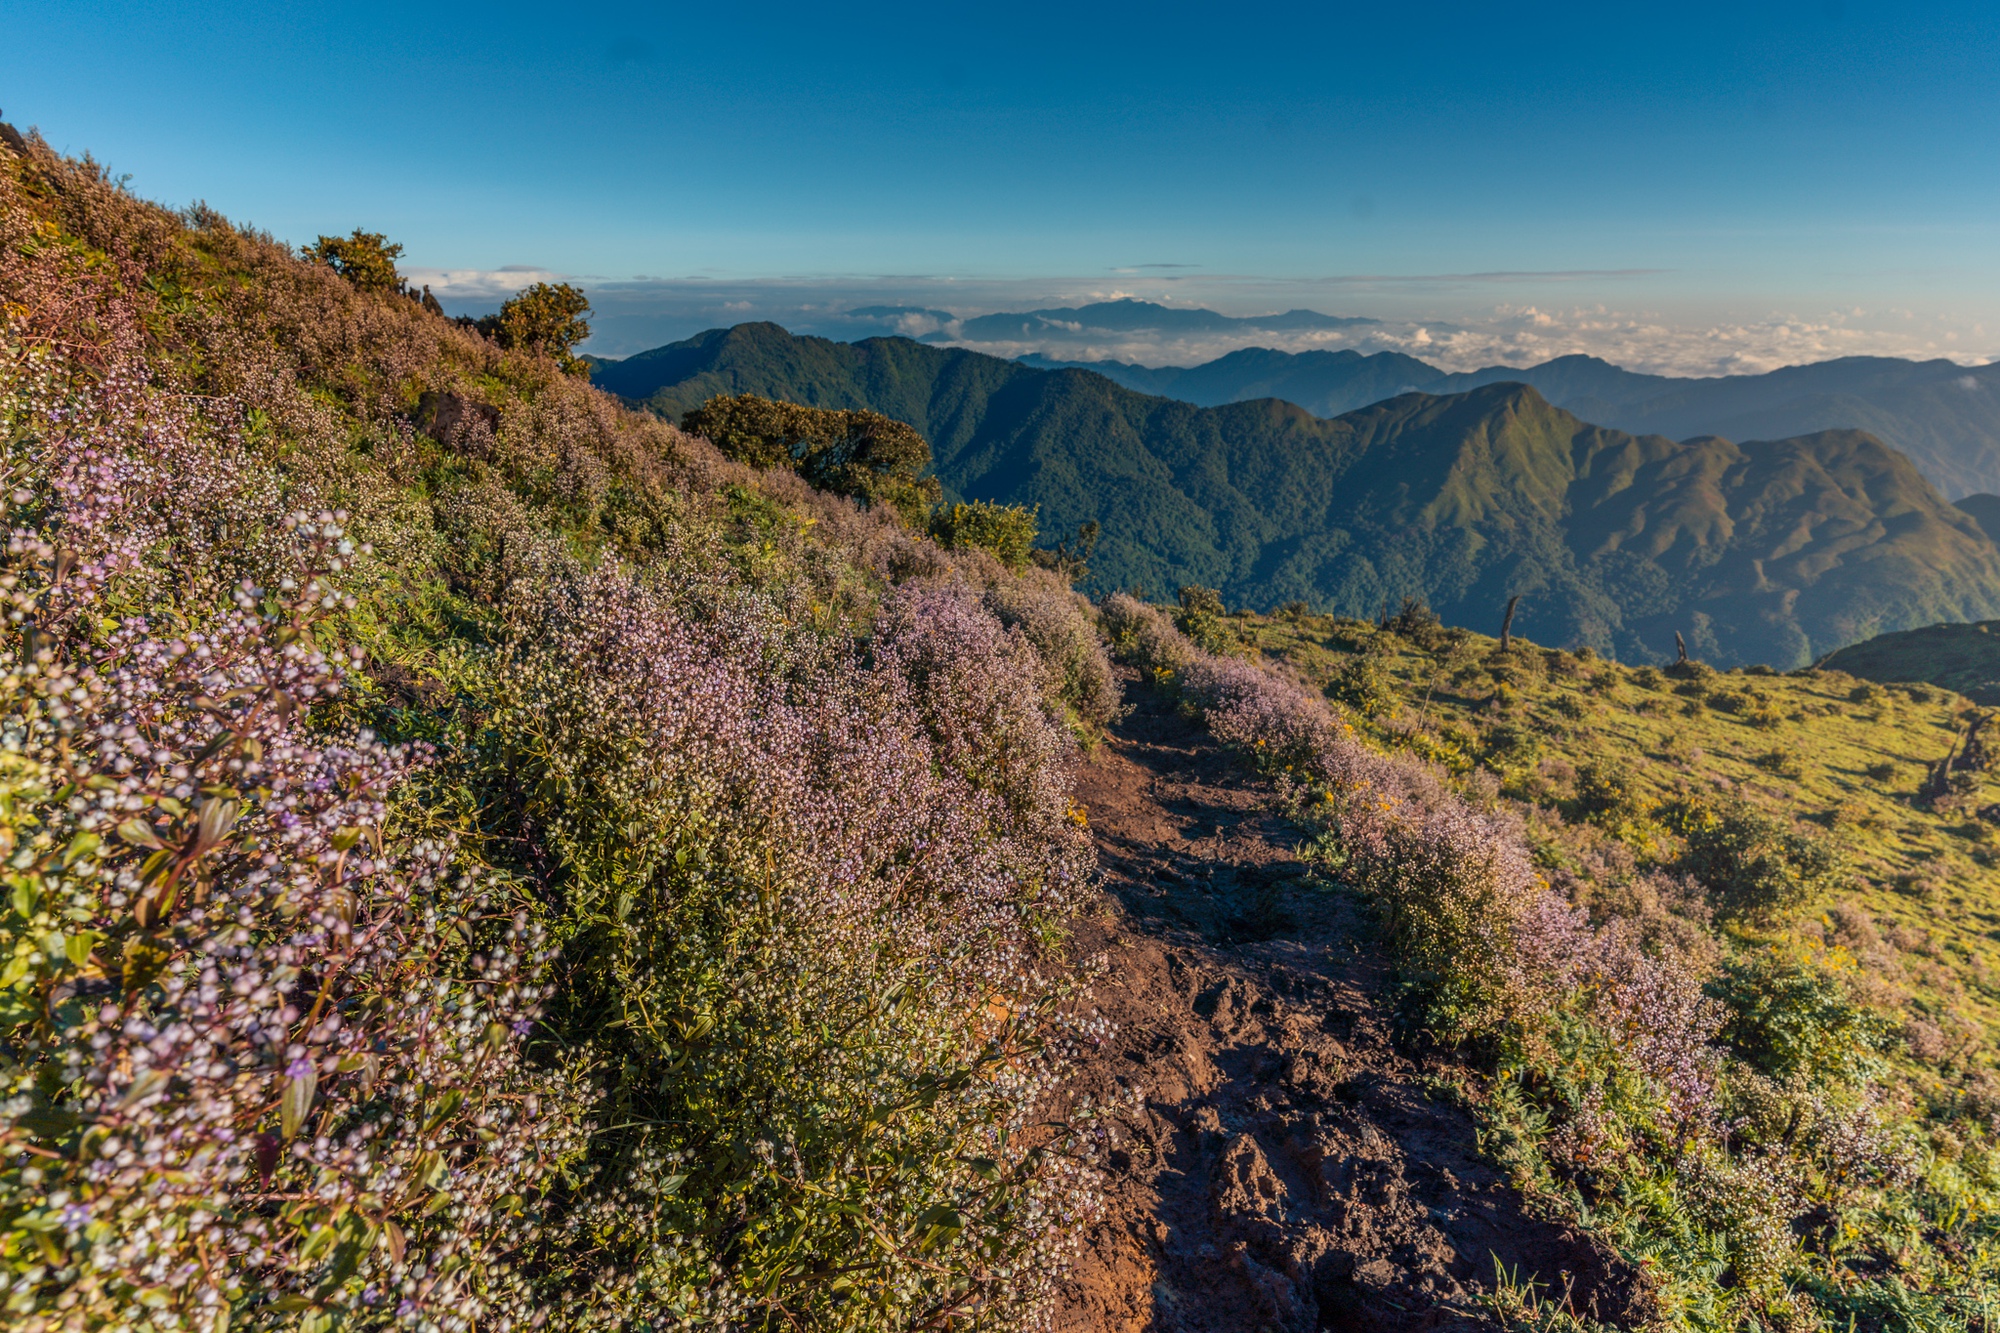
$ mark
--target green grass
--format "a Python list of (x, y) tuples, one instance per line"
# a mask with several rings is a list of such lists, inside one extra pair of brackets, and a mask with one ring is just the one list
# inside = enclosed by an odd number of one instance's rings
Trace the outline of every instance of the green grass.
[[(1237, 614), (1224, 622), (1240, 638), (1338, 695), (1361, 674), (1377, 677), (1375, 716), (1356, 718), (1381, 744), (1434, 757), (1462, 776), (1482, 767), (1500, 778), (1502, 793), (1568, 820), (1563, 838), (1551, 833), (1545, 853), (1553, 863), (1577, 853), (1575, 834), (1621, 844), (1643, 862), (1671, 863), (1680, 847), (1662, 809), (1678, 797), (1727, 789), (1760, 810), (1830, 843), (1841, 861), (1843, 885), (1787, 920), (1729, 928), (1738, 943), (1807, 938), (1841, 947), (1859, 960), (1857, 983), (1877, 1009), (1942, 1030), (1947, 1060), (1901, 1057), (1905, 1071), (1923, 1083), (1989, 1066), (2000, 1031), (2000, 830), (1973, 812), (2000, 797), (2000, 780), (1987, 774), (1947, 809), (1926, 808), (1916, 797), (1928, 767), (1943, 757), (1979, 709), (1964, 697), (1925, 685), (1883, 686), (1826, 669), (1778, 675), (1756, 669), (1714, 673), (1699, 681), (1524, 644), (1502, 659), (1492, 638), (1455, 632), (1434, 651), (1361, 620)], [(1629, 784), (1630, 809), (1583, 823), (1578, 776), (1591, 764)]]

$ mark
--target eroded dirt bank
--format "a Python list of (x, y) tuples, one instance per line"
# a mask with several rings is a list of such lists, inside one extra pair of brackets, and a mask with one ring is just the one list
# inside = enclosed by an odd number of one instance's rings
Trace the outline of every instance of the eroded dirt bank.
[(1352, 897), (1310, 877), (1295, 854), (1296, 834), (1268, 810), (1268, 791), (1204, 734), (1138, 687), (1127, 686), (1134, 709), (1081, 772), (1079, 784), (1106, 874), (1107, 910), (1078, 931), (1079, 956), (1102, 953), (1109, 971), (1096, 985), (1095, 1006), (1117, 1029), (1075, 1080), (1074, 1090), (1109, 1105), (1110, 1210), (1086, 1246), (1057, 1322), (1058, 1329), (1178, 1333), (1465, 1328), (1484, 1322), (1470, 1298), (1493, 1285), (1496, 1260), (1523, 1280), (1533, 1275), (1581, 1313), (1615, 1324), (1643, 1323), (1647, 1303), (1638, 1275), (1585, 1235), (1528, 1214), (1519, 1195), (1479, 1153), (1471, 1115), (1424, 1092), (1425, 1076), (1448, 1072), (1399, 1053), (1391, 1039), (1387, 971), (1369, 941), (1369, 923)]

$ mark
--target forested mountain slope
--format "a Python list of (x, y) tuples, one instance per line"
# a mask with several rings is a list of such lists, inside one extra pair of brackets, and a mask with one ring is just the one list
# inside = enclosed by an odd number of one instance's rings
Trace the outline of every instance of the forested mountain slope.
[(1455, 393), (1490, 383), (1517, 382), (1534, 386), (1554, 403), (1589, 421), (1637, 433), (1772, 438), (1837, 429), (1865, 429), (1912, 459), (1922, 474), (1949, 497), (2000, 489), (2000, 366), (1967, 367), (1944, 359), (1919, 362), (1887, 357), (1849, 357), (1750, 375), (1680, 378), (1627, 371), (1593, 356), (1571, 355), (1528, 367), (1501, 366), (1450, 374), (1404, 354), (1245, 349), (1197, 366), (1152, 368), (1113, 362), (1076, 363), (1029, 358), (1027, 364), (1048, 368), (1079, 364), (1135, 389), (1210, 406), (1263, 397), (1281, 397), (1320, 415), (1335, 415), (1402, 392)]
[(1904, 457), (1859, 431), (1739, 444), (1711, 436), (1678, 442), (1597, 427), (1553, 406), (1535, 389), (1505, 382), (1454, 395), (1406, 394), (1330, 420), (1274, 398), (1206, 407), (1135, 392), (1087, 370), (1050, 371), (897, 338), (840, 344), (760, 324), (718, 331), (597, 369), (599, 384), (672, 419), (715, 394), (746, 392), (826, 407), (868, 407), (912, 424), (932, 441), (938, 476), (951, 494), (1039, 506), (1044, 530), (1066, 532), (1093, 521), (1104, 530), (1092, 568), (1097, 588), (1213, 585), (1232, 603), (1267, 608), (1298, 600), (1346, 614), (1369, 614), (1405, 596), (1423, 597), (1454, 623), (1494, 627), (1508, 598), (1522, 594), (1518, 627), (1544, 641), (1583, 644), (1638, 660), (1672, 656), (1678, 632), (1693, 650), (1721, 661), (1793, 665), (1878, 631), (2000, 614), (2000, 553), (1968, 515), (1945, 503)]

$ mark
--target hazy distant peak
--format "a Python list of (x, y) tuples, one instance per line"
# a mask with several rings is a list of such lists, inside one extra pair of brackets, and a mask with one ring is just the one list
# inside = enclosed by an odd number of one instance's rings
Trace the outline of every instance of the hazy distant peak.
[(1169, 306), (1135, 298), (1122, 298), (1074, 307), (1047, 308), (1021, 312), (998, 312), (965, 320), (933, 336), (935, 340), (984, 342), (1085, 340), (1106, 335), (1237, 333), (1249, 331), (1294, 332), (1304, 330), (1338, 330), (1378, 323), (1367, 317), (1330, 315), (1298, 308), (1281, 314), (1235, 317), (1202, 307)]

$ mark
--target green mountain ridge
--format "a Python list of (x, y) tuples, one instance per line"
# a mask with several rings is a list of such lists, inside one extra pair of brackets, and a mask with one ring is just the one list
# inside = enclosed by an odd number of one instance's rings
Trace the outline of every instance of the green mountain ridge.
[(1864, 429), (1910, 457), (1919, 470), (1947, 496), (2000, 490), (2000, 365), (1968, 367), (1943, 359), (1919, 362), (1887, 357), (1848, 357), (1751, 375), (1682, 378), (1627, 371), (1599, 358), (1574, 354), (1529, 367), (1496, 366), (1454, 375), (1397, 352), (1311, 351), (1297, 354), (1251, 347), (1193, 367), (1147, 367), (1118, 362), (1069, 362), (1030, 356), (1025, 363), (1041, 369), (1088, 368), (1131, 388), (1211, 406), (1265, 396), (1283, 397), (1319, 415), (1337, 415), (1400, 392), (1454, 393), (1497, 382), (1530, 383), (1556, 404), (1588, 420), (1640, 434), (1776, 438), (1830, 429)]
[(1924, 682), (1946, 688), (1986, 706), (2000, 705), (2000, 620), (1965, 623), (1944, 623), (1882, 634), (1840, 649), (1820, 663), (1824, 667), (1882, 683)]
[(1491, 628), (1510, 596), (1523, 595), (1516, 631), (1545, 642), (1585, 645), (1635, 661), (1671, 657), (1677, 632), (1700, 657), (1792, 666), (1883, 630), (2000, 616), (2000, 552), (1971, 516), (1945, 502), (1905, 457), (1865, 432), (1846, 430), (1739, 444), (1712, 435), (1681, 441), (1590, 425), (1522, 383), (1496, 383), (1449, 395), (1408, 393), (1329, 419), (1273, 397), (1209, 407), (1142, 394), (1082, 368), (1047, 371), (973, 352), (884, 337), (851, 344), (791, 335), (774, 324), (744, 324), (599, 367), (600, 385), (672, 419), (719, 393), (751, 393), (822, 407), (871, 409), (910, 423), (932, 442), (936, 472), (949, 495), (1040, 506), (1043, 530), (1063, 533), (1094, 520), (1105, 533), (1092, 564), (1095, 585), (1168, 591), (1187, 582), (1217, 587), (1232, 604), (1270, 608), (1296, 599), (1343, 614), (1371, 614), (1407, 595), (1423, 597), (1451, 622)]

